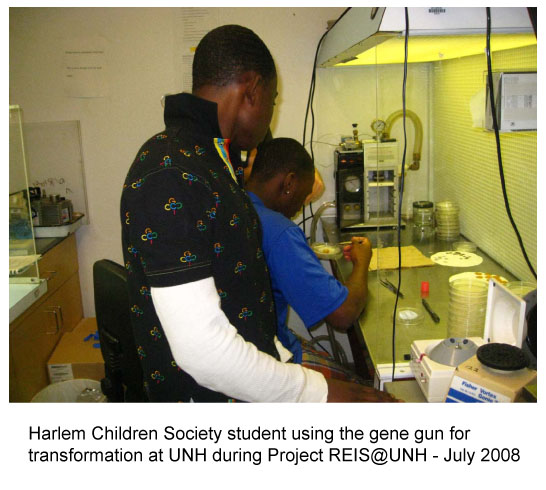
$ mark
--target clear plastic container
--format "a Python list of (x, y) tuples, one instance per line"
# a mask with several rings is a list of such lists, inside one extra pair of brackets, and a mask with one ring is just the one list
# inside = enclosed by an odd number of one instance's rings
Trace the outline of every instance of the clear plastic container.
[(433, 203), (429, 201), (417, 201), (413, 203), (413, 239), (417, 241), (427, 240), (433, 237), (435, 232), (434, 227), (434, 210)]
[(420, 226), (434, 226), (434, 204), (430, 201), (415, 201), (413, 204), (413, 221), (415, 225)]

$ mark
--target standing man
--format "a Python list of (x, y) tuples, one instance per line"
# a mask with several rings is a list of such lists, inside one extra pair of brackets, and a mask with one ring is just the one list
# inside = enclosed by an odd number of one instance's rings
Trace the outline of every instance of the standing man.
[(129, 280), (132, 319), (138, 353), (142, 363), (146, 390), (151, 401), (244, 401), (267, 402), (366, 401), (371, 395), (348, 383), (326, 381), (321, 374), (296, 365), (281, 362), (282, 347), (277, 339), (274, 304), (261, 242), (261, 230), (258, 217), (248, 197), (241, 187), (242, 169), (235, 155), (255, 147), (264, 137), (271, 121), (277, 90), (276, 68), (269, 50), (255, 33), (241, 26), (229, 25), (212, 30), (200, 42), (194, 56), (192, 93), (165, 97), (165, 130), (149, 139), (139, 151), (128, 173), (121, 199), (122, 238), (125, 264)]

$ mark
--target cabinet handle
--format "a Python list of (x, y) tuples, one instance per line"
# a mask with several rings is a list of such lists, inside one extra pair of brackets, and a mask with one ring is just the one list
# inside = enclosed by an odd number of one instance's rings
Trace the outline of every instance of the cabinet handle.
[(62, 307), (60, 306), (53, 306), (58, 312), (60, 319), (60, 327), (63, 328), (64, 326), (64, 319), (62, 311)]
[(47, 328), (45, 334), (50, 335), (55, 335), (60, 331), (59, 318), (58, 310), (54, 306), (52, 309), (48, 309), (44, 311), (47, 313), (52, 313), (55, 317), (55, 331), (48, 331)]
[(51, 280), (58, 272), (56, 271), (45, 271), (48, 275), (44, 277), (43, 278), (47, 281)]

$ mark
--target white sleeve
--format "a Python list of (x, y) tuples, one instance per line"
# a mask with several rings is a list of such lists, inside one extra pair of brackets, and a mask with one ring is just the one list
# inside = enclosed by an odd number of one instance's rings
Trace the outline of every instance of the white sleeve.
[(298, 364), (286, 364), (278, 361), (273, 357), (260, 351), (251, 343), (245, 341), (231, 324), (220, 307), (220, 300), (212, 276), (205, 279), (181, 285), (161, 288), (151, 288), (151, 296), (157, 313), (177, 365), (189, 374), (202, 386), (240, 400), (251, 402), (326, 402), (328, 389), (326, 381), (322, 374), (305, 368)]

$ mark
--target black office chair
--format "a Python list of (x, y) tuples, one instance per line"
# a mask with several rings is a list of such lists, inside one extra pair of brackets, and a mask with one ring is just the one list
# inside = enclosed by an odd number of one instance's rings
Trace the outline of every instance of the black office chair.
[(101, 382), (101, 389), (110, 402), (144, 402), (148, 401), (143, 385), (143, 378), (142, 369), (137, 354), (130, 318), (130, 303), (127, 282), (127, 273), (121, 265), (106, 259), (94, 263), (93, 272), (95, 307), (101, 349), (105, 364), (105, 377)]

